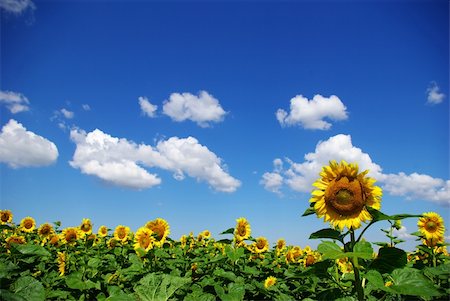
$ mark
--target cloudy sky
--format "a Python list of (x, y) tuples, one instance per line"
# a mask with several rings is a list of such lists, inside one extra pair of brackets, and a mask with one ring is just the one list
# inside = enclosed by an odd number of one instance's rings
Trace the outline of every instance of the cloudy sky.
[[(1, 18), (0, 162), (1, 180), (1, 208), (13, 210), (16, 222), (26, 216), (32, 216), (40, 223), (61, 220), (64, 227), (78, 225), (82, 218), (91, 218), (95, 226), (125, 224), (135, 230), (149, 220), (160, 216), (169, 222), (174, 240), (183, 234), (209, 229), (217, 239), (220, 232), (234, 226), (236, 218), (245, 217), (251, 222), (253, 236), (267, 236), (272, 243), (284, 237), (289, 244), (317, 246), (317, 242), (308, 240), (309, 233), (328, 226), (313, 216), (300, 217), (308, 206), (309, 194), (321, 168), (331, 160), (357, 162), (362, 170), (368, 169), (383, 189), (382, 211), (388, 214), (436, 211), (443, 216), (448, 226), (450, 201), (449, 161), (449, 28), (448, 1), (274, 2), (235, 1), (231, 2), (151, 1), (60, 1), (0, 0)], [(406, 220), (399, 235), (408, 239), (408, 234), (417, 230), (416, 219)], [(366, 233), (372, 241), (385, 241), (381, 231), (376, 228)], [(414, 246), (416, 242), (409, 240), (404, 247)]]

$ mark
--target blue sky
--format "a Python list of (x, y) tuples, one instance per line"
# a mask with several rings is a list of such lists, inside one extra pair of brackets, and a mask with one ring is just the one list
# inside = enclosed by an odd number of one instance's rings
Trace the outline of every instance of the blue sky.
[[(1, 0), (1, 60), (0, 135), (1, 208), (13, 210), (16, 223), (26, 216), (32, 216), (40, 223), (62, 220), (63, 227), (78, 225), (83, 217), (91, 218), (95, 227), (105, 224), (111, 228), (123, 223), (135, 230), (149, 220), (160, 216), (170, 222), (172, 238), (209, 229), (217, 239), (218, 233), (234, 226), (237, 218), (244, 216), (251, 222), (253, 236), (267, 236), (272, 243), (284, 237), (289, 244), (316, 246), (318, 242), (308, 240), (309, 233), (328, 226), (314, 217), (299, 217), (308, 206), (309, 193), (322, 165), (330, 160), (346, 160), (359, 163), (362, 169), (369, 168), (383, 190), (382, 211), (389, 214), (435, 212), (443, 216), (447, 226), (450, 219), (448, 66), (449, 62), (448, 1), (341, 1), (191, 2), (117, 1), (113, 2)], [(404, 222), (402, 237), (417, 230), (415, 218)], [(385, 240), (377, 228), (367, 233), (370, 240)], [(403, 247), (411, 248), (416, 242), (409, 240)]]

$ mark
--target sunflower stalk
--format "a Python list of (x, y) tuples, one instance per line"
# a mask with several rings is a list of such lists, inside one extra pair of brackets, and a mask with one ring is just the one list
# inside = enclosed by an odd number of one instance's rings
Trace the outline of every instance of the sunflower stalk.
[[(352, 261), (355, 279), (355, 289), (357, 293), (357, 296), (359, 301), (363, 301), (364, 299), (364, 293), (360, 276), (359, 269), (358, 258), (355, 256)], [(349, 251), (353, 251), (354, 246), (356, 243), (354, 231), (353, 229), (350, 230), (351, 242), (351, 250)]]

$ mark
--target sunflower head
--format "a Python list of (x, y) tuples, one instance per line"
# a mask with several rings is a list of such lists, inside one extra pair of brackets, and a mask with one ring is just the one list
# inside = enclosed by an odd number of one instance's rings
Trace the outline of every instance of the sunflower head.
[(48, 223), (43, 223), (38, 229), (38, 235), (42, 238), (46, 238), (55, 233), (54, 232), (53, 226)]
[(11, 223), (13, 218), (13, 215), (11, 211), (9, 210), (0, 210), (0, 223), (2, 224)]
[(310, 201), (313, 205), (319, 219), (323, 217), (325, 222), (330, 222), (335, 228), (342, 229), (346, 227), (349, 229), (356, 229), (360, 227), (361, 223), (373, 219), (366, 208), (369, 207), (379, 210), (381, 206), (381, 201), (382, 191), (380, 187), (374, 186), (375, 180), (366, 176), (369, 170), (358, 173), (358, 164), (349, 164), (342, 160), (339, 164), (335, 161), (330, 161), (329, 165), (322, 168), (319, 179), (313, 184), (317, 189), (313, 191)]
[(105, 226), (103, 225), (99, 227), (98, 231), (98, 235), (101, 237), (106, 237), (108, 234), (108, 228)]
[(269, 243), (267, 239), (264, 237), (258, 237), (255, 242), (251, 245), (251, 251), (254, 253), (262, 253), (268, 251), (269, 247)]
[(26, 217), (22, 219), (20, 225), (20, 230), (24, 232), (31, 233), (35, 229), (36, 225), (36, 224), (35, 220), (31, 217)]
[(249, 222), (244, 218), (239, 218), (235, 221), (237, 222), (234, 232), (234, 235), (237, 242), (245, 240), (249, 238), (251, 233), (251, 228)]
[(430, 241), (430, 244), (432, 244), (432, 241), (438, 242), (443, 240), (445, 229), (443, 218), (438, 214), (434, 212), (429, 212), (423, 214), (421, 218), (419, 218), (418, 223), (418, 227), (420, 232), (424, 236), (425, 240)]
[(26, 242), (25, 238), (23, 236), (17, 235), (12, 235), (6, 239), (6, 248), (9, 249), (12, 244), (25, 244)]
[(75, 244), (82, 236), (83, 235), (81, 231), (78, 227), (70, 227), (63, 229), (61, 235), (61, 240), (66, 244)]
[(264, 286), (266, 289), (276, 284), (277, 280), (277, 278), (272, 276), (268, 276), (264, 282)]
[(83, 218), (82, 222), (79, 227), (81, 232), (85, 235), (90, 235), (92, 232), (92, 224), (90, 219)]
[(120, 225), (118, 225), (115, 229), (114, 234), (114, 238), (118, 241), (125, 243), (128, 241), (130, 233), (130, 228), (126, 226)]
[(66, 268), (66, 265), (67, 257), (65, 252), (59, 252), (58, 251), (57, 256), (58, 269), (60, 273), (59, 276), (64, 276)]
[(155, 240), (155, 245), (161, 247), (170, 233), (170, 229), (169, 225), (166, 220), (165, 220), (161, 218), (157, 218), (157, 219), (148, 222), (145, 226), (146, 227), (154, 232), (156, 241)]
[(303, 253), (302, 249), (298, 246), (293, 246), (295, 247), (290, 248), (287, 253), (286, 256), (286, 262), (289, 263), (294, 263), (298, 262)]
[(153, 248), (155, 240), (155, 238), (153, 235), (153, 231), (146, 227), (141, 227), (136, 233), (136, 234), (134, 238), (135, 243), (134, 246), (135, 249), (142, 249), (146, 251), (146, 252)]

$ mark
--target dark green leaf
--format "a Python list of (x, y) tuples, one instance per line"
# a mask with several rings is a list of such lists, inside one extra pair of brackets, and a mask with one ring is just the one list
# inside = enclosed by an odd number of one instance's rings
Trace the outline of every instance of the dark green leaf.
[(221, 234), (219, 235), (226, 234), (234, 234), (234, 228), (230, 228), (226, 230), (218, 234)]
[(308, 207), (302, 215), (303, 216), (308, 216), (316, 213), (315, 209), (313, 208), (315, 207), (309, 207), (309, 209)]
[(370, 243), (366, 241), (358, 241), (353, 248), (353, 251), (357, 257), (365, 259), (369, 259), (373, 258), (373, 249)]
[(43, 286), (39, 281), (34, 278), (30, 276), (25, 276), (20, 278), (15, 282), (11, 286), (11, 290), (17, 295), (28, 301), (36, 301), (45, 300), (45, 290)]
[(407, 255), (404, 250), (393, 247), (384, 247), (379, 249), (377, 258), (373, 261), (369, 267), (370, 269), (374, 269), (382, 273), (391, 273), (394, 269), (404, 267), (407, 262)]
[(315, 232), (310, 235), (309, 239), (315, 239), (328, 238), (342, 241), (341, 232), (334, 229), (329, 228), (325, 228)]

